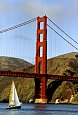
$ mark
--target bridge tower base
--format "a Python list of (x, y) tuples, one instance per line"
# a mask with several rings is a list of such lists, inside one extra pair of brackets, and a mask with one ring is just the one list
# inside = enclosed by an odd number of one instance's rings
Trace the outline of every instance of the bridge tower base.
[[(36, 59), (35, 70), (37, 74), (47, 74), (47, 17), (45, 16), (43, 17), (37, 17), (37, 32), (36, 47)], [(43, 76), (42, 78), (35, 78), (35, 103), (47, 103), (46, 91), (46, 87), (47, 81), (46, 77)]]
[(47, 103), (47, 99), (35, 99), (35, 103)]

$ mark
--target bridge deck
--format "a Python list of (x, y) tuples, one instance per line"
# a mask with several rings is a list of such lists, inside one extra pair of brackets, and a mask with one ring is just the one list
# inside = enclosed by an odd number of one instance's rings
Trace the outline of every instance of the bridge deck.
[(58, 80), (69, 81), (78, 81), (78, 77), (69, 76), (59, 75), (43, 74), (29, 73), (23, 72), (19, 72), (7, 70), (0, 70), (0, 76), (14, 77), (18, 77), (31, 78), (39, 78), (46, 77), (48, 79)]

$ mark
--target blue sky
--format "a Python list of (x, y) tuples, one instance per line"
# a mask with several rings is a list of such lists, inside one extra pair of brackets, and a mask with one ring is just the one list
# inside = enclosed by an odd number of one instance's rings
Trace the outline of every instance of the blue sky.
[[(0, 0), (0, 30), (7, 28), (11, 26), (13, 26), (22, 22), (33, 18), (39, 16), (44, 16), (45, 14), (60, 27), (67, 33), (71, 36), (77, 41), (78, 41), (78, 0)], [(2, 54), (0, 53), (0, 55), (4, 55)], [(24, 58), (25, 60), (25, 55)], [(22, 56), (21, 58), (23, 58)]]

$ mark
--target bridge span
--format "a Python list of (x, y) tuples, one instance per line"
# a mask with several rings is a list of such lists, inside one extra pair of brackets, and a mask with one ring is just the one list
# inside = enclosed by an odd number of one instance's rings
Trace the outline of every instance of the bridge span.
[(20, 72), (7, 70), (0, 70), (0, 78), (1, 76), (12, 77), (17, 77), (30, 78), (43, 78), (55, 80), (69, 81), (78, 81), (78, 77), (68, 76), (62, 75), (58, 75), (44, 74), (38, 74), (34, 73)]

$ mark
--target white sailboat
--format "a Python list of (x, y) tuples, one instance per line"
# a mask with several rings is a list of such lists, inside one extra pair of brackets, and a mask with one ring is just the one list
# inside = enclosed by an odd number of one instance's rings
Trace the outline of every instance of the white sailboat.
[(14, 81), (12, 81), (12, 86), (11, 87), (9, 99), (9, 103), (8, 107), (5, 108), (8, 109), (16, 109), (14, 108), (18, 109), (16, 108), (21, 108), (21, 104), (23, 103), (20, 103), (17, 93), (15, 86)]

